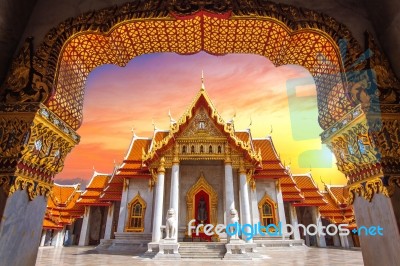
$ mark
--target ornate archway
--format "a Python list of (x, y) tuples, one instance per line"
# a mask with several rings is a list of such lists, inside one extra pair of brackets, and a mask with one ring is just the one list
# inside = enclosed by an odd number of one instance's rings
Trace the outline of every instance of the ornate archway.
[[(250, 53), (265, 56), (276, 65), (295, 64), (303, 66), (310, 71), (316, 81), (320, 125), (324, 130), (337, 121), (359, 102), (369, 100), (357, 90), (350, 91), (351, 86), (360, 81), (358, 70), (371, 68), (371, 60), (367, 60), (369, 55), (362, 54), (360, 46), (346, 27), (330, 17), (313, 11), (265, 1), (256, 4), (238, 1), (211, 1), (207, 4), (173, 1), (161, 5), (156, 0), (145, 3), (135, 1), (121, 6), (90, 12), (64, 22), (51, 30), (33, 55), (33, 47), (25, 47), (14, 64), (6, 82), (2, 89), (2, 98), (8, 102), (44, 102), (50, 109), (75, 130), (79, 127), (82, 121), (82, 111), (84, 84), (87, 76), (92, 69), (100, 65), (109, 63), (124, 66), (129, 60), (142, 54), (161, 52), (173, 52), (181, 54), (190, 54), (202, 51), (218, 55), (229, 53)], [(399, 99), (395, 87), (396, 81), (386, 61), (381, 59), (381, 54), (374, 54), (373, 64), (379, 64), (379, 73), (390, 79), (380, 83), (383, 87), (379, 96), (379, 101), (394, 102)], [(377, 49), (372, 42), (367, 48)]]
[[(123, 66), (131, 59), (142, 54), (158, 52), (173, 52), (181, 54), (190, 54), (202, 51), (218, 55), (229, 53), (251, 53), (265, 56), (276, 65), (298, 64), (309, 70), (315, 80), (317, 91), (319, 122), (324, 131), (321, 135), (322, 139), (334, 152), (342, 170), (352, 183), (373, 176), (381, 171), (382, 166), (380, 153), (388, 154), (391, 159), (384, 162), (392, 168), (398, 163), (399, 151), (386, 146), (382, 149), (376, 146), (393, 138), (397, 141), (396, 133), (389, 137), (383, 137), (380, 133), (384, 126), (387, 131), (394, 131), (399, 127), (392, 121), (386, 123), (376, 119), (371, 124), (372, 152), (366, 161), (360, 151), (354, 156), (340, 144), (342, 140), (335, 137), (336, 133), (356, 118), (369, 112), (373, 118), (385, 113), (392, 117), (399, 112), (399, 100), (400, 84), (392, 72), (386, 60), (368, 33), (366, 40), (367, 51), (362, 53), (360, 46), (346, 27), (331, 17), (313, 11), (265, 1), (254, 3), (236, 0), (232, 1), (176, 1), (150, 2), (135, 1), (120, 6), (87, 13), (67, 20), (50, 30), (38, 48), (34, 52), (32, 40), (28, 40), (14, 61), (0, 93), (2, 121), (0, 127), (5, 128), (2, 138), (1, 152), (6, 156), (0, 159), (0, 167), (12, 173), (17, 165), (25, 175), (43, 174), (32, 187), (39, 195), (43, 189), (37, 189), (40, 180), (47, 184), (62, 169), (65, 156), (80, 139), (75, 133), (82, 121), (82, 111), (85, 80), (90, 71), (101, 64), (111, 63)], [(63, 144), (52, 146), (38, 145), (38, 139), (54, 126), (57, 132), (53, 137)], [(33, 124), (37, 134), (26, 134), (33, 121), (29, 117), (13, 119), (27, 112), (36, 113), (42, 118)], [(26, 145), (33, 148), (24, 150), (22, 162), (19, 151)], [(345, 143), (355, 142), (348, 134), (343, 138)], [(340, 154), (344, 154), (349, 163), (342, 161)], [(35, 153), (41, 154), (40, 160), (36, 159)], [(11, 178), (3, 178), (5, 184)], [(387, 180), (386, 184), (396, 184)], [(359, 103), (361, 108), (354, 109)]]

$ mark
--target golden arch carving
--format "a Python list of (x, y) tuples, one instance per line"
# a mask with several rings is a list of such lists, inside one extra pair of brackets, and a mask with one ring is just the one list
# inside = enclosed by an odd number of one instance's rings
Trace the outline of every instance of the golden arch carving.
[(214, 189), (207, 181), (205, 178), (203, 173), (201, 173), (199, 178), (195, 184), (191, 187), (187, 193), (186, 197), (187, 207), (187, 222), (195, 218), (195, 207), (194, 209), (195, 198), (196, 194), (202, 190), (206, 192), (209, 196), (210, 216), (210, 223), (215, 225), (216, 223), (217, 225), (217, 215), (218, 195), (217, 193)]
[[(348, 28), (331, 17), (314, 11), (268, 1), (211, 1), (205, 5), (202, 1), (188, 1), (191, 3), (170, 0), (166, 1), (134, 1), (122, 5), (85, 13), (67, 20), (50, 30), (31, 58), (33, 78), (29, 76), (23, 60), (15, 59), (10, 73), (0, 94), (0, 98), (21, 101), (38, 101), (43, 102), (62, 119), (75, 129), (79, 128), (82, 118), (83, 89), (87, 74), (95, 67), (102, 64), (111, 63), (123, 66), (131, 59), (142, 54), (156, 52), (176, 52), (182, 54), (194, 53), (203, 50), (213, 54), (240, 53), (251, 53), (266, 56), (277, 65), (288, 64), (304, 64), (315, 59), (326, 59), (332, 65), (315, 68), (316, 62), (307, 67), (313, 75), (318, 87), (330, 83), (328, 92), (335, 91), (334, 96), (338, 105), (329, 106), (327, 101), (319, 110), (322, 128), (326, 128), (347, 112), (351, 104), (343, 97), (342, 86), (334, 86), (336, 81), (341, 83), (340, 78), (334, 81), (323, 79), (331, 74), (342, 72), (346, 75), (354, 70), (354, 63), (362, 52), (361, 47), (351, 34)], [(330, 53), (324, 53), (324, 58), (309, 55), (304, 63), (293, 61), (294, 53), (281, 58), (283, 54), (275, 51), (291, 51), (291, 47), (281, 48), (282, 43), (290, 44), (297, 43), (306, 51), (318, 47)], [(243, 43), (238, 40), (232, 41), (235, 45), (221, 42), (218, 38), (226, 39), (226, 25), (235, 27), (239, 25), (245, 27), (242, 34), (238, 30), (239, 39), (252, 40), (261, 38), (259, 42), (247, 41)], [(268, 44), (277, 39), (278, 44), (269, 46), (265, 50), (262, 41), (268, 37)], [(20, 86), (13, 81), (25, 79), (29, 86)], [(25, 88), (35, 91), (36, 98), (28, 97)], [(120, 27), (134, 27), (126, 37), (122, 34), (127, 32)], [(88, 47), (84, 49), (69, 49), (74, 43), (80, 47)], [(339, 47), (346, 52), (345, 58), (340, 58)], [(335, 67), (334, 73), (325, 73), (324, 69)], [(200, 34), (199, 29), (209, 30), (210, 34)], [(329, 95), (320, 95), (320, 100), (327, 99)], [(313, 40), (317, 42), (308, 47), (306, 44)], [(146, 36), (137, 36), (139, 30)], [(179, 36), (182, 32), (191, 38)], [(73, 68), (67, 69), (62, 65), (69, 65)], [(159, 29), (168, 29), (161, 34)], [(103, 51), (117, 51), (109, 54)], [(245, 35), (250, 30), (253, 34)], [(78, 66), (79, 71), (72, 71)], [(10, 91), (15, 97), (10, 98)], [(260, 28), (260, 24), (268, 24)], [(129, 47), (126, 51), (121, 47)], [(170, 40), (184, 40), (175, 42)]]
[[(143, 232), (144, 230), (144, 221), (146, 209), (147, 204), (146, 204), (145, 200), (141, 197), (139, 191), (136, 196), (129, 202), (128, 206), (129, 214), (128, 219), (125, 226), (125, 231), (128, 232)], [(140, 213), (134, 213), (134, 210), (131, 208), (138, 203), (141, 205), (141, 209)]]
[(267, 226), (268, 224), (264, 223), (264, 221), (263, 217), (266, 217), (267, 220), (267, 214), (266, 216), (263, 212), (263, 207), (265, 203), (268, 203), (270, 205), (271, 209), (271, 213), (270, 217), (268, 214), (268, 218), (272, 218), (273, 223), (277, 224), (277, 217), (276, 213), (277, 205), (269, 196), (266, 192), (263, 198), (259, 201), (258, 206), (259, 211), (260, 215), (260, 220), (262, 225)]

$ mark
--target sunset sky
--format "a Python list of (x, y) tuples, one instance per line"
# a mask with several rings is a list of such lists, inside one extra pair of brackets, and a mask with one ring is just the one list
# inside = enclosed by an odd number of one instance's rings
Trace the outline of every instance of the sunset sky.
[(168, 111), (176, 121), (184, 113), (200, 88), (201, 71), (204, 70), (206, 90), (220, 114), (228, 122), (236, 112), (235, 129), (246, 129), (252, 120), (251, 131), (254, 138), (271, 135), (276, 148), (283, 162), (291, 167), (293, 173), (302, 173), (310, 171), (322, 189), (320, 178), (328, 184), (345, 184), (346, 179), (336, 168), (334, 157), (328, 149), (322, 146), (319, 135), (322, 131), (317, 122), (317, 107), (315, 85), (311, 76), (307, 70), (301, 67), (291, 65), (276, 67), (268, 60), (261, 56), (240, 54), (220, 56), (213, 56), (202, 52), (197, 54), (183, 56), (170, 53), (144, 55), (133, 59), (127, 66), (122, 68), (114, 65), (102, 65), (91, 72), (86, 83), (84, 109), (84, 121), (78, 133), (81, 137), (81, 142), (67, 157), (63, 171), (57, 175), (55, 181), (61, 183), (88, 182), (93, 174), (93, 168), (99, 172), (112, 173), (114, 162), (121, 163), (127, 151), (132, 135), (132, 128), (137, 135), (151, 137), (153, 130), (152, 120), (158, 129), (168, 129), (169, 125)]

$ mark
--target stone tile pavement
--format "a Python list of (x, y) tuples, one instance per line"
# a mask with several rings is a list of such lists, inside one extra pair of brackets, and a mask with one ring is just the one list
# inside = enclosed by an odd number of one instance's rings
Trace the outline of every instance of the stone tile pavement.
[(92, 247), (62, 247), (58, 248), (48, 247), (43, 247), (39, 248), (36, 266), (63, 265), (79, 265), (97, 266), (104, 265), (108, 266), (117, 265), (171, 265), (176, 266), (219, 265), (227, 265), (231, 266), (242, 265), (289, 265), (298, 266), (305, 265), (309, 266), (330, 265), (347, 265), (352, 266), (359, 265), (363, 265), (362, 255), (360, 250), (349, 250), (329, 248), (288, 247), (272, 248), (268, 248), (258, 249), (261, 257), (252, 261), (237, 261), (215, 260), (192, 260), (170, 261), (157, 261), (140, 257), (144, 250), (140, 250), (134, 254), (119, 253), (121, 254), (101, 254)]

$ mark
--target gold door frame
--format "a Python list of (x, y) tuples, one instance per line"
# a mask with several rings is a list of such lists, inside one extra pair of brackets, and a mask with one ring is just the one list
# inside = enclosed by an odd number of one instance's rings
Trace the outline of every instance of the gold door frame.
[(187, 207), (187, 222), (188, 224), (190, 220), (195, 219), (195, 211), (194, 206), (195, 200), (195, 196), (199, 191), (204, 190), (209, 196), (210, 206), (209, 204), (210, 210), (210, 223), (216, 226), (217, 222), (217, 215), (218, 195), (217, 193), (214, 189), (207, 181), (205, 178), (203, 173), (201, 173), (199, 178), (195, 184), (191, 187), (187, 193), (186, 197)]

